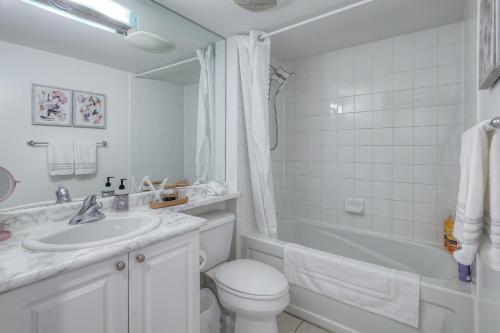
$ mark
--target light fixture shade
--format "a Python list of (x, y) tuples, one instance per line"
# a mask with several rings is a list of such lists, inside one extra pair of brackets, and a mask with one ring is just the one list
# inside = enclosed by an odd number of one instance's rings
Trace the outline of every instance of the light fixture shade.
[(256, 12), (266, 10), (277, 6), (278, 1), (276, 0), (234, 0), (235, 3), (241, 7), (246, 9), (252, 11)]
[(143, 50), (147, 52), (156, 53), (164, 53), (175, 49), (176, 44), (172, 41), (167, 40), (155, 34), (149, 32), (143, 31), (139, 31), (130, 33), (125, 37), (125, 41), (131, 45), (139, 49)]

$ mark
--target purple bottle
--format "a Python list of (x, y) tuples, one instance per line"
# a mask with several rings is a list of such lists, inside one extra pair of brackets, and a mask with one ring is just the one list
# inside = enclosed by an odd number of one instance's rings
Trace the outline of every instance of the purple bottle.
[(459, 280), (465, 282), (471, 282), (471, 267), (468, 265), (463, 265), (459, 263), (458, 262), (458, 266)]

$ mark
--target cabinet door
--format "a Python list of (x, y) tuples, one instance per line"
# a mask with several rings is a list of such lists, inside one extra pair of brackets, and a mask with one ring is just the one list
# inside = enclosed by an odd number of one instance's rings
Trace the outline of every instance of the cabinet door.
[[(128, 331), (128, 275), (127, 262), (128, 256), (124, 255), (116, 258), (32, 284), (0, 295), (0, 332), (9, 333), (123, 333)], [(126, 265), (123, 270), (118, 270), (117, 265), (120, 261)]]
[(199, 333), (199, 280), (198, 249), (199, 245), (198, 232), (196, 232), (162, 242), (129, 254), (130, 269), (129, 280), (129, 299), (130, 309), (129, 314), (130, 326), (130, 333)]

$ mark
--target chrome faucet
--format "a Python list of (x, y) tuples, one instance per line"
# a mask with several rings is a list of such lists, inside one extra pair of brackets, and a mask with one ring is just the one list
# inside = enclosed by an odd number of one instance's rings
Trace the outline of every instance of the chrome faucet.
[(83, 204), (79, 212), (70, 220), (69, 224), (71, 225), (82, 224), (96, 221), (104, 219), (105, 215), (99, 210), (102, 209), (102, 203), (97, 201), (97, 194), (92, 194), (94, 195), (90, 195), (84, 199)]
[(69, 190), (65, 187), (61, 185), (60, 184), (55, 192), (56, 196), (56, 204), (60, 204), (72, 202), (72, 201)]

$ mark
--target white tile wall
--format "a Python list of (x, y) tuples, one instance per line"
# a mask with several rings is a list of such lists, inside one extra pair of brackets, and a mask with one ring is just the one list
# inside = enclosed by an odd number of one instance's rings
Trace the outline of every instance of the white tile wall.
[[(277, 151), (272, 153), (276, 194), (280, 215), (288, 215), (313, 221), (338, 224), (398, 237), (433, 243), (441, 242), (441, 222), (449, 212), (454, 210), (458, 179), (458, 160), (460, 137), (463, 130), (464, 110), (462, 99), (462, 22), (309, 57), (284, 66), (297, 73), (285, 90), (279, 109), (280, 127), (280, 144)], [(346, 195), (365, 199), (365, 215), (352, 215), (342, 211)]]
[(184, 178), (188, 179), (192, 184), (196, 179), (196, 135), (197, 121), (198, 99), (198, 84), (192, 84), (184, 87), (184, 149)]
[(132, 79), (130, 139), (130, 174), (134, 178), (136, 187), (145, 175), (150, 175), (154, 179), (162, 178), (168, 176), (170, 180), (183, 179), (184, 159), (184, 92), (182, 86), (169, 82), (145, 79)]

